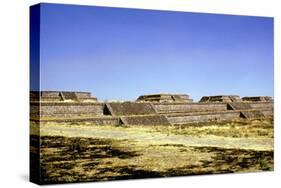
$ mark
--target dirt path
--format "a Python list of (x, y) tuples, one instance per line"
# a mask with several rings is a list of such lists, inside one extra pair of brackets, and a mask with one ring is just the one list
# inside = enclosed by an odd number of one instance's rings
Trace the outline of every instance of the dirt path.
[(49, 125), (42, 125), (40, 129), (40, 136), (55, 136), (78, 137), (103, 138), (112, 139), (125, 140), (131, 140), (139, 142), (143, 145), (144, 144), (150, 145), (157, 144), (157, 145), (164, 144), (179, 144), (187, 146), (201, 146), (218, 147), (232, 149), (246, 149), (264, 151), (268, 151), (273, 150), (274, 143), (272, 138), (235, 138), (215, 136), (201, 137), (197, 137), (185, 135), (177, 135), (171, 134), (169, 135), (157, 132), (153, 132), (147, 128), (132, 128), (97, 126), (80, 126), (58, 125), (51, 124)]

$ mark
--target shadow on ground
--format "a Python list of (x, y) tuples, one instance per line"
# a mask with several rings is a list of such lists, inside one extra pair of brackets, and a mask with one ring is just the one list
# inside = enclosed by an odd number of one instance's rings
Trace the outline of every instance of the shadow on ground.
[[(40, 146), (40, 157), (41, 167), (31, 162), (32, 167), (39, 167), (30, 173), (36, 173), (40, 170), (40, 175), (41, 184), (46, 184), (91, 181), (97, 181), (131, 179), (143, 178), (166, 177), (203, 174), (233, 173), (239, 172), (273, 170), (273, 151), (256, 151), (233, 149), (227, 149), (212, 147), (188, 147), (181, 145), (163, 145), (160, 147), (172, 147), (179, 148), (179, 152), (189, 152), (191, 150), (199, 155), (206, 152), (213, 154), (211, 160), (203, 160), (198, 164), (182, 166), (181, 167), (169, 168), (159, 171), (145, 168), (141, 161), (136, 160), (134, 165), (125, 164), (127, 160), (133, 159), (143, 155), (142, 151), (129, 149), (120, 143), (121, 141), (106, 139), (83, 138), (55, 136), (45, 136), (40, 139), (36, 136), (31, 136), (31, 146), (35, 148)], [(39, 157), (37, 149), (30, 153), (34, 158)], [(184, 147), (189, 148), (189, 151), (183, 150)], [(178, 156), (174, 156), (175, 161)]]

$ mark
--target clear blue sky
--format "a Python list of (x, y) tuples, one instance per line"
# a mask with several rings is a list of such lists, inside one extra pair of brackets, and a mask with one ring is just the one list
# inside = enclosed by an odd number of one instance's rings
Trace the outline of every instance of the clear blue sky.
[(41, 46), (41, 90), (70, 90), (89, 91), (100, 99), (136, 99), (139, 95), (153, 93), (183, 93), (190, 94), (193, 99), (198, 100), (204, 95), (236, 94), (242, 96), (273, 95), (274, 68), (273, 49), (273, 18), (242, 16), (163, 11), (113, 8), (48, 4), (41, 4), (41, 34), (40, 38)]

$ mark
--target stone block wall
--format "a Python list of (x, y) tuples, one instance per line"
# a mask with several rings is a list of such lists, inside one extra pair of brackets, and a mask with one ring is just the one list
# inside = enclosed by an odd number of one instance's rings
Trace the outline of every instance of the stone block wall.
[(266, 117), (273, 117), (274, 115), (274, 111), (272, 110), (260, 110), (262, 114)]
[(142, 95), (138, 97), (137, 102), (169, 102), (167, 103), (176, 102), (185, 102), (185, 103), (189, 102), (193, 102), (193, 100), (189, 98), (189, 95), (183, 94), (151, 94), (149, 95)]
[(31, 114), (36, 114), (33, 112), (36, 112), (39, 108), (40, 116), (43, 117), (62, 117), (81, 116), (101, 116), (103, 115), (104, 105), (103, 103), (41, 103), (40, 105), (40, 109), (38, 103), (31, 103), (30, 108)]
[(90, 98), (91, 97), (91, 93), (89, 92), (75, 92), (78, 98), (82, 99), (83, 98)]
[(242, 100), (244, 101), (255, 102), (259, 101), (257, 102), (273, 102), (273, 99), (271, 97), (267, 96), (257, 96), (255, 97), (243, 97)]
[(153, 105), (155, 109), (158, 113), (179, 113), (190, 112), (209, 111), (223, 111), (227, 110), (227, 104), (220, 103), (216, 104), (209, 104), (191, 103), (182, 103), (164, 104), (160, 104), (154, 103)]
[(253, 110), (249, 111), (250, 110), (246, 111), (241, 111), (240, 113), (241, 117), (248, 119), (252, 119), (263, 118), (265, 117), (263, 113), (259, 110)]
[(64, 101), (68, 101), (70, 100), (74, 102), (78, 102), (89, 101), (96, 102), (97, 100), (97, 98), (93, 96), (92, 97), (90, 92), (81, 92), (63, 91), (33, 91), (31, 92), (30, 93), (30, 101), (38, 101), (40, 100), (41, 102), (48, 101), (53, 102)]
[(206, 96), (202, 97), (200, 101), (198, 102), (222, 102), (226, 103), (235, 102), (241, 102), (241, 100), (239, 96), (237, 95), (220, 95), (216, 96)]
[(43, 92), (39, 92), (41, 93), (41, 97), (44, 97), (42, 98), (47, 97), (59, 97), (59, 93), (61, 92), (55, 91), (45, 91)]
[(140, 116), (125, 116), (121, 117), (121, 120), (123, 124), (128, 125), (170, 125), (170, 123), (167, 118), (163, 115), (144, 115)]
[(121, 120), (120, 119), (119, 117), (112, 117), (104, 116), (102, 117), (90, 117), (80, 118), (76, 117), (72, 118), (68, 118), (50, 119), (43, 119), (39, 121), (42, 122), (48, 122), (65, 123), (67, 122), (73, 124), (85, 123), (89, 123), (97, 125), (120, 125)]
[(273, 111), (273, 107), (274, 107), (272, 102), (256, 102), (254, 103), (250, 103), (248, 104), (252, 107), (250, 108), (257, 109), (268, 109), (268, 110), (272, 109)]
[(209, 113), (200, 113), (196, 114), (174, 115), (167, 115), (167, 118), (170, 123), (175, 125), (180, 124), (198, 123), (214, 121), (223, 121), (239, 119), (240, 117), (240, 112), (223, 112), (219, 113), (211, 112)]
[(154, 109), (154, 108), (151, 103), (143, 103), (129, 102), (125, 102), (123, 103), (107, 103), (108, 111), (109, 109), (110, 114), (115, 116), (134, 115), (141, 115), (156, 114), (156, 112)]
[(249, 105), (251, 104), (240, 102), (231, 102), (233, 103), (228, 103), (228, 109), (233, 110), (248, 110), (253, 108)]
[[(230, 96), (210, 96), (204, 99), (203, 102), (178, 102), (179, 101), (189, 99), (188, 95), (179, 95), (176, 97), (173, 95), (165, 95), (164, 97), (176, 98), (172, 100), (178, 100), (177, 102), (125, 102), (113, 102), (109, 103), (89, 102), (82, 101), (82, 99), (87, 99), (92, 98), (90, 92), (53, 92), (42, 92), (41, 95), (45, 97), (43, 101), (36, 101), (30, 102), (30, 117), (35, 120), (41, 117), (41, 120), (54, 121), (64, 121), (73, 122), (88, 121), (98, 125), (103, 124), (108, 124), (112, 125), (116, 124), (137, 125), (156, 125), (185, 124), (199, 122), (220, 121), (233, 120), (239, 118), (251, 119), (269, 117), (273, 117), (273, 110), (274, 106), (272, 101), (241, 101), (239, 96), (232, 95)], [(64, 100), (71, 99), (77, 99), (74, 101), (64, 101), (56, 102), (56, 100), (61, 98)], [(31, 93), (30, 97), (36, 98), (40, 92), (35, 93)], [(225, 99), (233, 101), (227, 103), (222, 101), (227, 100)], [(153, 94), (153, 96), (149, 95), (149, 97), (155, 97)]]

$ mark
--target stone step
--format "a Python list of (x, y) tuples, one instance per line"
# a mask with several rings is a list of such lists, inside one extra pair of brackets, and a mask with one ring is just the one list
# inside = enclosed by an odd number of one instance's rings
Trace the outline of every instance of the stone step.
[(62, 92), (60, 93), (64, 100), (71, 100), (78, 101), (78, 97), (76, 96), (75, 92)]
[(167, 118), (163, 115), (141, 115), (139, 116), (122, 116), (121, 118), (121, 122), (126, 125), (170, 125), (170, 124)]
[(153, 107), (152, 104), (148, 103), (142, 103), (128, 102), (125, 102), (121, 103), (106, 103), (106, 107), (107, 107), (110, 113), (110, 114), (118, 116), (135, 115), (143, 115), (156, 114), (156, 112)]
[(228, 103), (228, 109), (235, 110), (249, 110), (253, 108), (249, 105), (251, 104), (245, 103)]
[(91, 123), (94, 125), (119, 125), (120, 123), (120, 118), (118, 117), (106, 116), (96, 117), (78, 117), (72, 116), (74, 117), (58, 117), (52, 118), (46, 117), (48, 118), (40, 117), (40, 119), (31, 119), (31, 121), (49, 122), (64, 123), (77, 123), (84, 122)]
[(261, 111), (257, 110), (254, 110), (250, 111), (241, 111), (240, 114), (241, 112), (240, 116), (247, 119), (258, 119), (263, 118), (265, 117), (263, 113)]
[(176, 114), (167, 114), (166, 116), (169, 122), (174, 125), (179, 124), (199, 123), (205, 122), (218, 121), (229, 121), (237, 119), (241, 118), (240, 117), (240, 111), (226, 111), (222, 112), (218, 112), (200, 113), (194, 113)]

